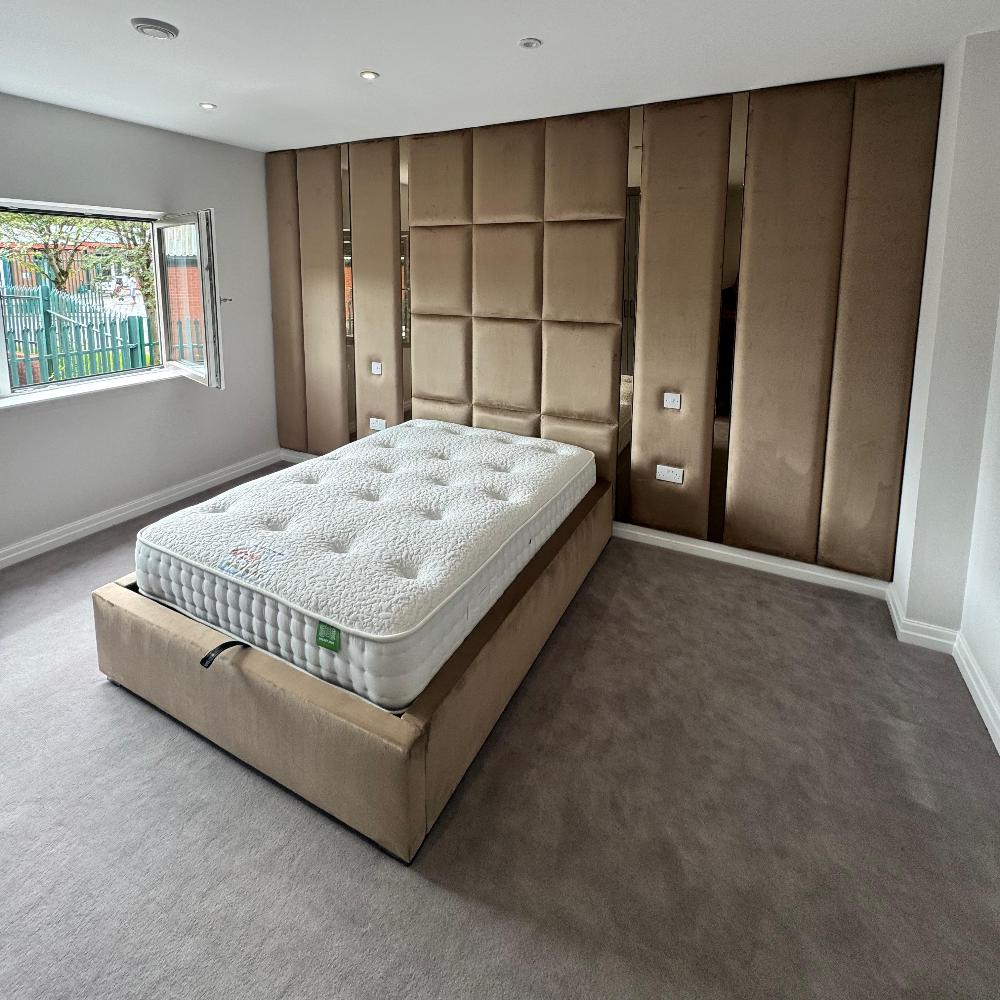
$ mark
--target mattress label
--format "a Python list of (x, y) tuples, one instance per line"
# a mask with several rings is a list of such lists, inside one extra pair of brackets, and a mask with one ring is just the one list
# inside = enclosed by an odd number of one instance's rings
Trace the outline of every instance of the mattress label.
[(217, 569), (233, 577), (253, 583), (263, 581), (269, 574), (275, 563), (283, 562), (287, 557), (287, 553), (272, 546), (255, 542), (245, 542), (230, 549), (227, 553), (217, 564)]
[(322, 622), (317, 624), (316, 642), (318, 646), (334, 651), (339, 651), (340, 646), (341, 634), (339, 629)]

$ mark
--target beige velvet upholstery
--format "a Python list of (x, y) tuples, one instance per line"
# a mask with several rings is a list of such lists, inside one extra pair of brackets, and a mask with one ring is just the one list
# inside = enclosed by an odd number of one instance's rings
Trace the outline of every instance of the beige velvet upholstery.
[(442, 400), (431, 399), (414, 396), (412, 400), (412, 417), (416, 419), (428, 419), (439, 420), (468, 426), (472, 424), (472, 413), (473, 409), (471, 404)]
[(539, 413), (525, 412), (495, 407), (475, 405), (473, 409), (473, 426), (522, 435), (536, 437), (540, 435), (541, 418)]
[(941, 88), (941, 69), (931, 69), (858, 79), (856, 86), (851, 153), (819, 539), (819, 563), (883, 579), (891, 579), (919, 307)]
[(294, 151), (268, 153), (265, 159), (270, 265), (273, 342), (278, 439), (281, 447), (304, 452), (308, 449), (307, 432), (304, 353), (296, 155)]
[[(472, 130), (469, 146), (462, 133), (416, 137), (411, 148), (410, 174), (414, 416), (468, 416), (460, 373), (466, 370), (465, 343), (455, 326), (445, 335), (441, 317), (471, 317), (471, 420), (474, 425), (529, 435), (546, 434), (597, 448), (600, 476), (613, 482), (617, 440), (623, 238), (627, 153), (627, 112), (616, 111)], [(465, 226), (463, 171), (471, 147), (472, 226)], [(557, 222), (541, 224), (550, 211)]]
[(413, 317), (411, 336), (412, 351), (411, 360), (413, 382), (420, 386), (420, 398), (471, 405), (472, 369), (471, 319), (467, 317), (417, 315)]
[(540, 318), (542, 303), (542, 223), (521, 223), (512, 224), (475, 225), (473, 240), (473, 314), (482, 317)]
[[(350, 174), (357, 432), (360, 438), (370, 433), (370, 418), (382, 418), (389, 426), (403, 421), (401, 313), (399, 165), (398, 140), (391, 139), (350, 144)], [(371, 374), (372, 361), (381, 361), (382, 375)]]
[(526, 411), (537, 418), (541, 410), (542, 338), (540, 321), (534, 320), (502, 320), (476, 317), (473, 321), (473, 399), (477, 410), (482, 407), (504, 410)]
[(629, 113), (627, 108), (551, 119), (546, 122), (546, 150), (544, 216), (546, 220), (624, 219), (627, 185), (627, 162)]
[(472, 271), (471, 262), (472, 228), (468, 226), (417, 227), (410, 224), (410, 255), (411, 311), (415, 314), (454, 315), (471, 316), (472, 290)]
[[(644, 122), (631, 463), (631, 521), (642, 525), (701, 538), (707, 538), (719, 321), (720, 284), (726, 204), (732, 98), (724, 96), (645, 107)], [(683, 484), (674, 484), (656, 480), (657, 463), (684, 468)], [(681, 393), (681, 409), (669, 411), (663, 407), (663, 392)]]
[(545, 162), (545, 120), (473, 129), (473, 222), (478, 223), (504, 223), (541, 221), (543, 216)]
[(410, 139), (408, 173), (409, 195), (409, 221), (411, 226), (439, 226), (471, 223), (472, 219), (472, 146), (471, 133), (467, 130), (417, 136)]
[(543, 369), (542, 412), (607, 423), (608, 415), (617, 411), (619, 395), (618, 389), (620, 341), (621, 336), (620, 325), (612, 324), (545, 322), (542, 327)]
[(837, 304), (854, 80), (835, 81), (754, 92), (751, 96), (746, 172), (725, 531), (725, 543), (812, 562), (816, 559), (829, 393)]
[(341, 150), (338, 145), (298, 151), (297, 163), (300, 256), (307, 423), (307, 451), (323, 455), (348, 442), (350, 434), (349, 400), (343, 259), (343, 216)]
[(622, 271), (624, 222), (615, 220), (609, 221), (546, 223), (544, 250), (544, 298), (543, 317), (548, 320), (601, 323), (620, 323), (622, 315)]
[(599, 483), (554, 533), (407, 710), (398, 716), (256, 649), (232, 649), (217, 658), (209, 671), (199, 666), (200, 657), (229, 637), (137, 593), (133, 578), (106, 585), (93, 594), (99, 669), (114, 682), (132, 691), (219, 746), (367, 836), (404, 861), (411, 860), (611, 535), (611, 490)]

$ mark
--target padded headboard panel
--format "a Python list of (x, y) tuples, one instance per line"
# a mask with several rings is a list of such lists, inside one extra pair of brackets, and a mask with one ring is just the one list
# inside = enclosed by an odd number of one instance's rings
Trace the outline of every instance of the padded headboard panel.
[(308, 449), (306, 413), (304, 345), (299, 240), (299, 214), (295, 150), (268, 153), (265, 161), (270, 264), (272, 319), (278, 438), (281, 447), (304, 452)]
[[(399, 144), (396, 138), (350, 144), (350, 166), (351, 221), (357, 430), (359, 438), (372, 433), (369, 422), (373, 417), (385, 420), (389, 426), (403, 421), (403, 391), (401, 321)], [(371, 369), (373, 360), (381, 362), (381, 375), (374, 375)]]
[(348, 408), (349, 395), (347, 358), (345, 348), (345, 292), (341, 262), (343, 255), (343, 196), (340, 146), (303, 150), (297, 153), (298, 198), (300, 207), (299, 226), (307, 435), (308, 450), (317, 454), (330, 451), (349, 441), (350, 428)]
[(818, 530), (850, 144), (854, 80), (838, 80), (751, 93), (732, 405), (729, 466), (724, 542), (809, 562), (816, 560)]
[(938, 67), (857, 80), (852, 142), (820, 524), (818, 562), (830, 566), (885, 579), (892, 575), (906, 433), (936, 142), (942, 73)]
[[(632, 439), (631, 484), (631, 517), (638, 524), (707, 538), (719, 322), (720, 287), (726, 207), (732, 97), (725, 95), (695, 101), (646, 106), (644, 119)], [(684, 481), (680, 486), (656, 480), (656, 464), (667, 464), (684, 468)], [(663, 392), (681, 393), (680, 410), (663, 409)]]
[(627, 111), (614, 111), (417, 137), (411, 140), (409, 174), (414, 416), (434, 417), (578, 443), (596, 452), (601, 477), (613, 480), (617, 443), (622, 266), (627, 157)]
[(278, 436), (282, 448), (322, 454), (347, 442), (349, 438), (348, 400), (349, 396), (343, 273), (341, 162), (341, 147), (333, 146), (267, 154), (266, 171)]

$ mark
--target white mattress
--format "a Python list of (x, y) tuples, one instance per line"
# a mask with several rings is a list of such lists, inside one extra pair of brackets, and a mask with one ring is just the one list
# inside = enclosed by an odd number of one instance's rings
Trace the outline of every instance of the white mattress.
[(139, 531), (136, 550), (137, 581), (143, 593), (330, 682), (341, 685), (390, 710), (405, 707), (416, 697), (527, 563), (596, 482), (594, 454), (568, 444), (428, 420), (413, 420), (344, 446), (331, 453), (234, 488), (208, 501), (173, 514)]

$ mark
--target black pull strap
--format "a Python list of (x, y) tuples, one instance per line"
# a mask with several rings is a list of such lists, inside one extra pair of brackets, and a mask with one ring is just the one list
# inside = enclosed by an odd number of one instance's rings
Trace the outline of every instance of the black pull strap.
[(236, 640), (230, 640), (220, 644), (206, 654), (200, 661), (200, 665), (207, 669), (211, 667), (217, 656), (226, 650), (233, 647), (237, 647), (250, 648), (247, 643)]

